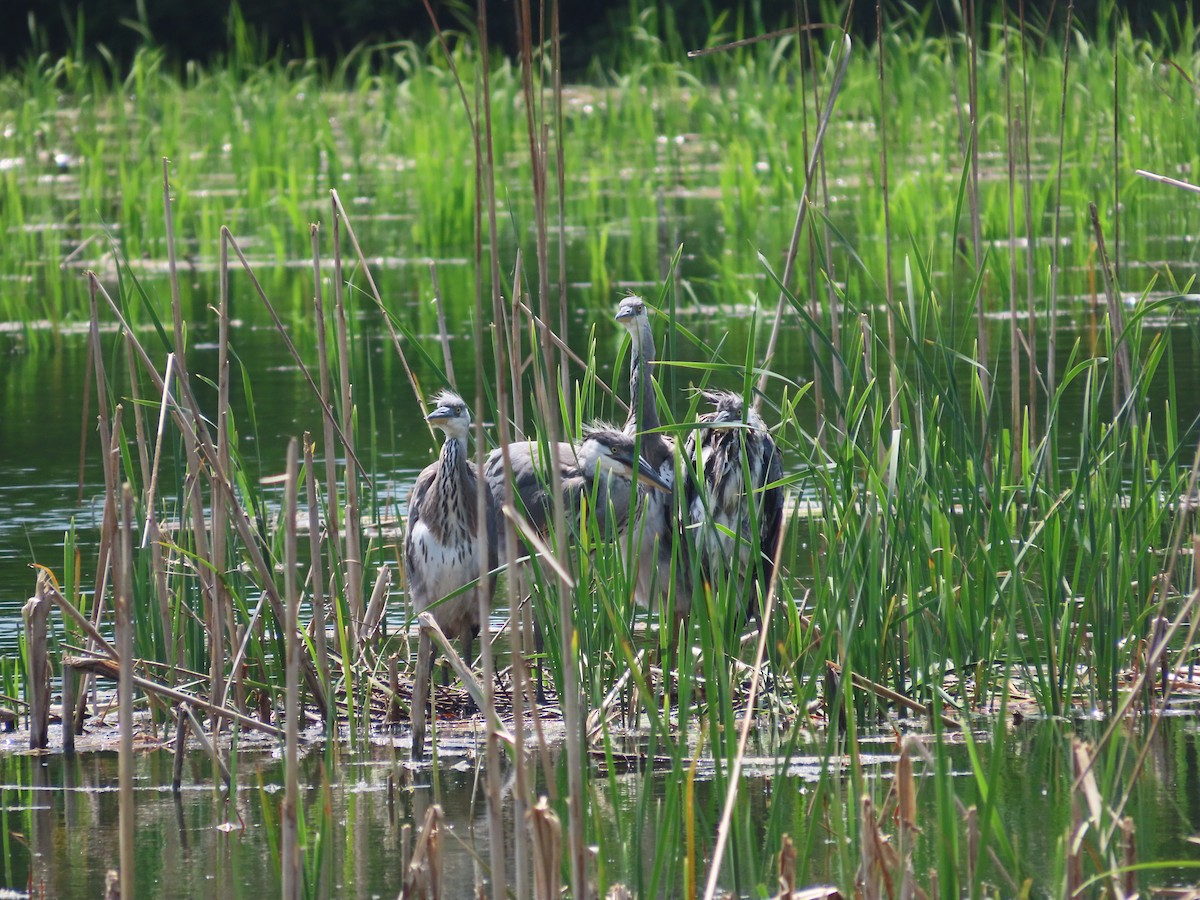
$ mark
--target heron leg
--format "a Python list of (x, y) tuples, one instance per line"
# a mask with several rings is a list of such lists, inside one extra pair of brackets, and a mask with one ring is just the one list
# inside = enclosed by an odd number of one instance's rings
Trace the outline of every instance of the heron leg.
[(545, 644), (544, 634), (540, 624), (535, 618), (533, 625), (534, 631), (534, 646), (538, 659), (536, 679), (536, 699), (539, 704), (546, 704), (546, 699), (544, 684), (545, 662), (544, 648)]
[[(469, 626), (462, 636), (462, 658), (469, 668), (473, 666), (474, 656), (474, 641), (480, 629)], [(463, 715), (471, 715), (479, 711), (473, 696), (468, 693)]]
[(414, 760), (424, 759), (426, 726), (426, 705), (430, 689), (433, 649), (432, 641), (422, 628), (419, 638), (416, 672), (413, 686), (410, 716), (412, 724), (412, 751), (411, 755)]

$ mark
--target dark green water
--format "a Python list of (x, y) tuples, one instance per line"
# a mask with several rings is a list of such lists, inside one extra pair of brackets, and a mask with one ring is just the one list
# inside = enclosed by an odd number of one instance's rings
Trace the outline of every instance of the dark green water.
[[(278, 894), (278, 864), (272, 836), (282, 800), (283, 772), (278, 755), (250, 747), (238, 756), (236, 798), (213, 790), (211, 762), (200, 754), (189, 754), (182, 793), (171, 793), (172, 758), (168, 750), (147, 749), (136, 754), (137, 888), (140, 897), (240, 898)], [(69, 758), (14, 754), (0, 741), (0, 821), (7, 843), (0, 885), (60, 899), (101, 897), (105, 872), (116, 865), (118, 854), (117, 754), (101, 752)], [(361, 898), (396, 897), (401, 885), (402, 827), (421, 824), (434, 795), (429, 770), (410, 774), (397, 762), (406, 755), (382, 736), (367, 749), (354, 754), (341, 749), (329, 760), (318, 746), (310, 749), (302, 764), (303, 810), (310, 836), (320, 833), (319, 850), (308, 854), (314, 895)], [(1051, 855), (1071, 823), (1069, 743), (1064, 725), (1028, 721), (1012, 729), (1003, 743), (998, 777), (993, 782), (999, 819), (1014, 841), (1022, 875), (1032, 878), (1034, 896), (1054, 895)], [(1164, 721), (1127, 812), (1135, 821), (1139, 860), (1197, 860), (1200, 849), (1186, 839), (1200, 829), (1200, 737), (1193, 718)], [(484, 797), (474, 792), (474, 761), (467, 755), (462, 770), (444, 766), (439, 794), (450, 831), (443, 844), (446, 897), (470, 897), (478, 859), (486, 872), (487, 828)], [(820, 748), (800, 748), (795, 762), (783, 772), (750, 771), (740, 786), (742, 808), (751, 813), (772, 803), (776, 813), (802, 822), (813, 816), (829, 820), (828, 840), (836, 842), (837, 820), (829, 811), (851, 801), (847, 772), (832, 774), (826, 799), (813, 811)], [(887, 738), (859, 744), (866, 773), (880, 805), (895, 767), (895, 742)], [(710, 848), (722, 798), (703, 780), (696, 789), (698, 847), (702, 855)], [(600, 802), (633, 808), (643, 787), (642, 775), (629, 774), (592, 782)], [(643, 821), (624, 836), (648, 872), (662, 848), (660, 825)], [(978, 803), (964, 746), (954, 741), (943, 750), (963, 803)], [(804, 860), (806, 884), (838, 879), (831, 845), (819, 839)], [(918, 762), (918, 825), (934, 833), (935, 789)], [(1142, 887), (1182, 885), (1194, 882), (1194, 873), (1171, 866), (1143, 875)], [(601, 860), (610, 879), (619, 870), (632, 888), (637, 878), (628, 858)], [(673, 859), (665, 868), (662, 896), (678, 895), (681, 862)], [(913, 862), (920, 884), (937, 864), (925, 844)], [(612, 833), (601, 845), (615, 847), (619, 837)], [(984, 746), (985, 761), (996, 749)]]

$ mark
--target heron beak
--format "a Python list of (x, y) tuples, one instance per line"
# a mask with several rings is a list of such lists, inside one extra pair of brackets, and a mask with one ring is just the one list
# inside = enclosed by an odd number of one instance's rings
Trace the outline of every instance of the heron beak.
[(636, 471), (638, 483), (649, 488), (655, 489), (668, 494), (671, 492), (671, 486), (661, 478), (659, 474), (653, 470), (650, 466), (643, 458), (639, 457), (637, 461)]
[(455, 413), (449, 406), (440, 406), (436, 408), (425, 417), (427, 422), (434, 423), (455, 418)]

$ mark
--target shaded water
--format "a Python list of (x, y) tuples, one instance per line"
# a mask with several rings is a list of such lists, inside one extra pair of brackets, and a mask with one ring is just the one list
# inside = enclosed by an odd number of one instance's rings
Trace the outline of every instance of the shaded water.
[[(236, 765), (237, 795), (214, 791), (211, 761), (198, 753), (188, 754), (182, 793), (171, 794), (172, 756), (148, 737), (136, 755), (137, 885), (140, 896), (197, 896), (231, 898), (277, 894), (280, 885), (275, 836), (283, 788), (283, 770), (278, 754), (244, 736)], [(7, 843), (0, 884), (53, 898), (101, 897), (105, 872), (118, 861), (117, 754), (99, 751), (73, 757), (14, 754), (15, 739), (0, 740), (0, 825)], [(368, 898), (396, 896), (402, 883), (402, 827), (419, 825), (435, 795), (429, 771), (409, 772), (403, 764), (406, 735), (378, 737), (360, 753), (333, 748), (329, 758), (314, 744), (302, 761), (303, 813), (310, 833), (320, 832), (319, 852), (312, 852), (309, 880), (317, 896)], [(1062, 724), (1028, 721), (1011, 729), (1003, 743), (993, 799), (1006, 831), (1017, 838), (1017, 858), (1038, 886), (1052, 885), (1051, 848), (1071, 822), (1069, 742)], [(1139, 859), (1197, 860), (1200, 850), (1186, 838), (1200, 830), (1200, 732), (1192, 719), (1167, 719), (1154, 741), (1146, 770), (1130, 805)], [(465, 746), (460, 757), (449, 750), (438, 790), (451, 829), (443, 844), (446, 896), (471, 896), (477, 863), (486, 872), (487, 832), (484, 796), (477, 791), (474, 754)], [(777, 813), (797, 820), (824, 812), (810, 809), (825, 747), (800, 747), (786, 770), (751, 766), (740, 786), (742, 808), (752, 814), (770, 798)], [(873, 780), (881, 804), (895, 762), (893, 738), (860, 739), (863, 768), (882, 777)], [(808, 883), (840, 879), (844, 874), (829, 869), (838, 835), (831, 831), (826, 842), (803, 849)], [(943, 745), (963, 803), (977, 802), (964, 744), (956, 741)], [(651, 864), (667, 843), (651, 821), (626, 834), (629, 850)], [(635, 806), (646, 787), (640, 773), (609, 778), (612, 804)], [(1182, 886), (1194, 880), (1187, 870), (1167, 868), (1145, 875), (1144, 886)], [(934, 814), (934, 793), (918, 762), (918, 824)], [(832, 794), (822, 802), (835, 808), (850, 801), (847, 779), (832, 772)], [(672, 857), (665, 866), (661, 894), (675, 894), (681, 880), (680, 861)], [(701, 855), (708, 853), (715, 824), (700, 814), (696, 824)], [(710, 782), (697, 783), (697, 810), (713, 809)], [(633, 871), (627, 860), (599, 860), (609, 871)], [(914, 859), (918, 875), (937, 867), (937, 859)], [(629, 884), (643, 897), (649, 885)], [(1075, 723), (1077, 731), (1088, 733), (1088, 723)], [(997, 749), (984, 745), (985, 761)]]

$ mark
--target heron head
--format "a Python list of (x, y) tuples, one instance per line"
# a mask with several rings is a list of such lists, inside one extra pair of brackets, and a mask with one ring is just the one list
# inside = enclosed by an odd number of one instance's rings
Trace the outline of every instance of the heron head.
[(669, 493), (671, 488), (645, 460), (636, 454), (635, 439), (612, 427), (589, 427), (584, 434), (584, 440), (578, 451), (578, 459), (583, 472), (593, 478), (602, 474), (613, 474), (626, 479), (636, 478), (641, 485)]
[(705, 417), (709, 427), (725, 427), (743, 424), (745, 420), (745, 405), (741, 396), (733, 392), (717, 390), (701, 390), (698, 394), (714, 407), (714, 411)]
[(640, 296), (631, 295), (622, 299), (618, 307), (615, 318), (619, 322), (632, 332), (642, 324), (648, 322), (648, 314), (645, 302)]
[(441, 391), (432, 398), (434, 408), (426, 417), (426, 421), (445, 432), (449, 437), (465, 440), (469, 432), (471, 421), (470, 409), (460, 396), (449, 391)]

